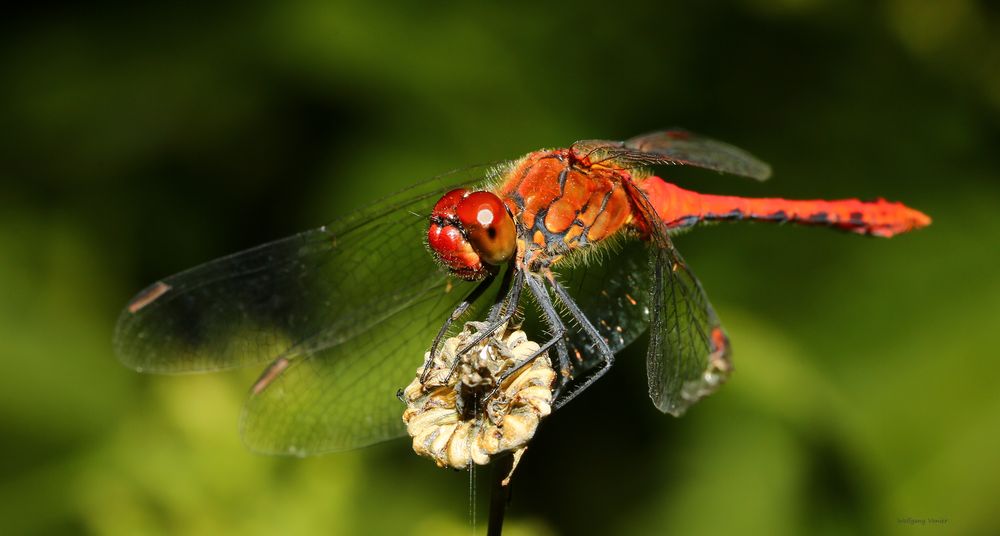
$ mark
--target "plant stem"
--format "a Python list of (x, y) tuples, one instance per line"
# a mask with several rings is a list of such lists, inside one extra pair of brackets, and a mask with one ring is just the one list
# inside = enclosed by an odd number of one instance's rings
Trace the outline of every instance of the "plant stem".
[(513, 466), (513, 456), (507, 454), (496, 459), (492, 465), (491, 476), (490, 507), (487, 532), (487, 536), (501, 536), (506, 507), (510, 497), (510, 485), (504, 487), (503, 482), (510, 473)]

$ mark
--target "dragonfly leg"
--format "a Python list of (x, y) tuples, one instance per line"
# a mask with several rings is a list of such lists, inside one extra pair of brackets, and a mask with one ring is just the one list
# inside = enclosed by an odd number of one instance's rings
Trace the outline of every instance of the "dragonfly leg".
[[(521, 293), (525, 283), (524, 271), (516, 267), (511, 267), (512, 276), (509, 291), (505, 295), (499, 295), (497, 301), (491, 309), (490, 321), (487, 326), (474, 335), (468, 343), (456, 353), (456, 357), (449, 374), (446, 378), (446, 382), (451, 379), (461, 360), (462, 356), (488, 337), (493, 335), (498, 329), (509, 322), (516, 312)], [(495, 311), (497, 318), (492, 318)]]
[[(553, 393), (553, 399), (556, 399), (561, 392), (567, 381), (566, 373), (569, 369), (569, 359), (565, 338), (566, 329), (552, 303), (547, 292), (538, 279), (528, 278), (527, 283), (537, 303), (544, 313), (552, 331), (552, 339), (543, 345), (537, 354), (539, 355), (556, 344), (558, 364), (560, 371), (558, 375), (559, 381)], [(538, 355), (530, 357), (526, 362), (533, 360)]]
[[(508, 305), (508, 300), (511, 289), (513, 274), (516, 269), (515, 265), (510, 265), (504, 274), (497, 294), (498, 298), (491, 307), (487, 319), (488, 324), (496, 321)], [(517, 304), (513, 304), (516, 310)]]
[[(562, 327), (562, 334), (553, 337), (538, 348), (533, 354), (499, 376), (496, 382), (496, 387), (483, 399), (488, 400), (494, 397), (501, 389), (505, 381), (512, 375), (516, 373), (526, 366), (530, 365), (537, 358), (548, 351), (554, 346), (561, 342), (565, 345), (563, 338), (566, 329)], [(562, 386), (560, 383), (553, 392), (553, 399), (557, 398)], [(559, 377), (564, 378), (560, 373)]]
[[(434, 359), (441, 341), (454, 322), (458, 320), (468, 309), (492, 284), (495, 279), (495, 275), (490, 275), (475, 287), (452, 312), (450, 316), (446, 319), (435, 338), (423, 366), (424, 373), (421, 377), (421, 382), (426, 382), (431, 368), (430, 366)], [(508, 280), (506, 274), (504, 280)]]
[[(531, 363), (554, 346), (556, 347), (561, 367), (564, 363), (568, 369), (568, 353), (564, 337), (566, 332), (566, 328), (559, 317), (545, 289), (539, 281), (531, 277), (527, 277), (526, 282), (529, 289), (544, 313), (552, 331), (552, 337), (530, 356), (508, 370), (497, 379), (497, 386), (486, 396), (487, 400), (496, 395), (507, 378)], [(553, 393), (553, 399), (556, 399), (564, 384), (565, 378), (564, 374), (559, 374), (560, 381)]]
[(566, 308), (572, 317), (576, 320), (587, 335), (595, 344), (595, 349), (603, 360), (602, 365), (592, 374), (585, 379), (582, 384), (567, 393), (565, 397), (556, 399), (552, 409), (557, 409), (563, 406), (574, 398), (605, 374), (614, 363), (614, 355), (607, 342), (583, 313), (569, 294), (556, 280), (550, 272), (547, 276), (549, 284), (553, 289), (560, 301)]

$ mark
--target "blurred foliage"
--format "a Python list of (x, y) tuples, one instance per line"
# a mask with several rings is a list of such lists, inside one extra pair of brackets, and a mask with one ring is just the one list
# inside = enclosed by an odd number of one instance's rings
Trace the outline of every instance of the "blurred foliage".
[[(626, 351), (610, 375), (543, 426), (516, 477), (507, 534), (660, 533), (911, 534), (914, 520), (947, 519), (940, 534), (1000, 533), (994, 502), (1000, 491), (1000, 396), (993, 380), (1000, 372), (995, 332), (1000, 315), (1000, 150), (1000, 12), (994, 3), (965, 0), (918, 1), (742, 0), (723, 2), (580, 3), (546, 9), (527, 2), (453, 5), (289, 1), (269, 4), (25, 4), (0, 21), (0, 353), (6, 368), (0, 379), (0, 516), (5, 534), (468, 534), (468, 474), (438, 470), (399, 440), (360, 451), (302, 460), (254, 456), (243, 449), (236, 432), (240, 402), (256, 371), (187, 377), (142, 377), (118, 365), (109, 339), (118, 310), (133, 292), (155, 279), (214, 257), (322, 223), (375, 198), (441, 171), (592, 137), (617, 138), (676, 124), (743, 146), (772, 163), (776, 177), (764, 186), (679, 168), (668, 176), (701, 191), (793, 197), (886, 197), (905, 201), (936, 218), (932, 228), (886, 242), (818, 230), (759, 225), (719, 225), (677, 239), (713, 299), (734, 341), (737, 371), (726, 387), (678, 421), (658, 414), (646, 396), (641, 342)], [(476, 498), (483, 519), (485, 486)]]

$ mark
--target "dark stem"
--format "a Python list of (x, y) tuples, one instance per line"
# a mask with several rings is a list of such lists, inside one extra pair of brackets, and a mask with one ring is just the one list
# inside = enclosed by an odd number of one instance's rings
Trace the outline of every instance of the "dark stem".
[(492, 465), (491, 476), (490, 507), (487, 532), (487, 536), (501, 536), (506, 507), (510, 496), (510, 485), (503, 487), (503, 481), (509, 474), (513, 466), (513, 456), (508, 453), (496, 459)]

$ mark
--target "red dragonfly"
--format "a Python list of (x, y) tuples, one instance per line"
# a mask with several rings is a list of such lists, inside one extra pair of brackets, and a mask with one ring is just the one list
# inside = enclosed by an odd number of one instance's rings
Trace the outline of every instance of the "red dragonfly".
[(249, 393), (241, 421), (241, 432), (249, 448), (268, 453), (304, 455), (359, 447), (405, 434), (395, 392), (410, 381), (429, 345), (432, 353), (457, 320), (483, 313), (490, 325), (477, 335), (485, 339), (522, 311), (522, 291), (527, 289), (548, 332), (541, 351), (554, 349), (560, 375), (554, 398), (556, 409), (575, 397), (610, 369), (616, 353), (649, 329), (647, 360), (650, 398), (661, 411), (677, 415), (722, 384), (731, 369), (729, 341), (701, 286), (670, 240), (670, 234), (701, 222), (744, 219), (827, 227), (884, 238), (928, 225), (931, 219), (917, 210), (883, 200), (800, 201), (708, 195), (682, 189), (648, 172), (655, 165), (686, 165), (765, 181), (771, 168), (739, 148), (680, 130), (667, 130), (620, 141), (586, 140), (564, 149), (535, 151), (515, 161), (447, 174), (398, 193), (325, 226), (212, 261), (159, 281), (137, 294), (122, 313), (115, 334), (115, 348), (123, 363), (141, 372), (176, 373), (221, 370), (271, 361)]

